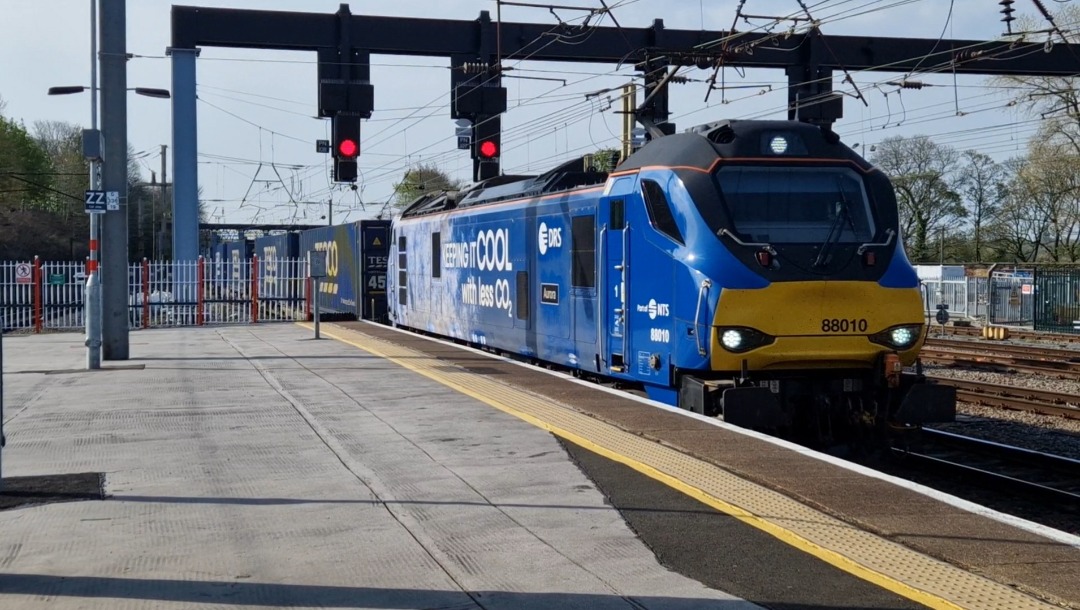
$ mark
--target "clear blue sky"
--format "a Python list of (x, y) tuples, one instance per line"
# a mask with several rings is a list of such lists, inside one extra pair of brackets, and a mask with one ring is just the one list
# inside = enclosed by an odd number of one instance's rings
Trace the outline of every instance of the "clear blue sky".
[[(322, 215), (328, 197), (352, 220), (362, 217), (361, 205), (376, 212), (411, 162), (435, 162), (454, 176), (469, 181), (472, 166), (467, 152), (455, 150), (453, 122), (450, 117), (448, 60), (373, 56), (376, 111), (364, 125), (359, 194), (329, 184), (328, 156), (314, 152), (314, 140), (328, 137), (329, 121), (316, 119), (316, 67), (314, 53), (203, 48), (198, 63), (200, 182), (215, 220), (234, 222), (312, 221)], [(1000, 160), (1021, 152), (1035, 125), (1009, 107), (1003, 91), (984, 88), (984, 77), (953, 77), (947, 74), (918, 74), (912, 77), (939, 86), (901, 93), (883, 83), (902, 75), (869, 71), (853, 75), (869, 106), (849, 96), (837, 130), (849, 141), (868, 147), (889, 136), (926, 134), (961, 149), (980, 148)], [(541, 80), (506, 79), (510, 109), (504, 117), (504, 172), (538, 172), (595, 148), (615, 145), (620, 129), (619, 107), (585, 99), (585, 93), (627, 83), (634, 71), (606, 65), (546, 64), (513, 57), (503, 63), (522, 76), (566, 79), (566, 83)], [(49, 97), (45, 92), (52, 85), (90, 84), (90, 0), (4, 0), (0, 32), (0, 94), (7, 105), (5, 114), (32, 126), (36, 120), (59, 120), (89, 125), (89, 94)], [(940, 0), (806, 0), (825, 33), (913, 37), (997, 39), (1003, 30), (996, 1), (955, 0), (949, 20), (950, 1)], [(724, 118), (784, 118), (786, 79), (780, 70), (747, 71), (743, 76), (728, 68), (725, 82), (745, 88), (713, 92), (706, 105), (704, 82), (676, 85), (671, 94), (672, 118), (680, 129)], [(170, 88), (171, 68), (164, 51), (169, 44), (171, 3), (160, 0), (128, 1), (128, 86)], [(736, 11), (737, 0), (607, 0), (623, 27), (642, 27), (661, 17), (669, 28), (728, 30)], [(128, 132), (146, 181), (160, 167), (159, 144), (171, 145), (170, 101), (130, 95)], [(474, 20), (482, 9), (495, 13), (494, 0), (402, 0), (394, 2), (351, 1), (352, 13)], [(339, 0), (193, 0), (189, 5), (335, 13)], [(796, 0), (748, 0), (743, 11), (753, 14), (788, 15), (799, 11)], [(545, 10), (504, 6), (502, 19), (556, 24), (555, 17)], [(557, 4), (600, 7), (600, 0), (562, 0)], [(582, 12), (556, 11), (566, 22), (581, 18)], [(691, 79), (706, 79), (711, 71), (688, 70)], [(1032, 13), (1032, 5), (1016, 2), (1017, 14)], [(834, 87), (851, 91), (836, 74)], [(1048, 1), (1052, 11), (1063, 5)]]

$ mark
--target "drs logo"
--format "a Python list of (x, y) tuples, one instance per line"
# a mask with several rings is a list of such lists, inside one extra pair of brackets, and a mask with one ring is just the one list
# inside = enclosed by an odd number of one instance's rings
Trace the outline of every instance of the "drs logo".
[(562, 240), (561, 227), (548, 227), (545, 222), (541, 222), (538, 233), (538, 247), (541, 255), (546, 254), (549, 248), (553, 249), (562, 247)]

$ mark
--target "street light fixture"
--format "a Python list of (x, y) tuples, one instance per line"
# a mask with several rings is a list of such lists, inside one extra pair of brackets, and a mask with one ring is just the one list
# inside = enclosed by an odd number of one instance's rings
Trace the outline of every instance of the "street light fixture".
[[(170, 91), (166, 89), (143, 87), (126, 88), (129, 91), (133, 91), (137, 94), (153, 98), (170, 99), (171, 95)], [(80, 93), (91, 88), (84, 86), (58, 86), (48, 88), (48, 95), (62, 95)]]

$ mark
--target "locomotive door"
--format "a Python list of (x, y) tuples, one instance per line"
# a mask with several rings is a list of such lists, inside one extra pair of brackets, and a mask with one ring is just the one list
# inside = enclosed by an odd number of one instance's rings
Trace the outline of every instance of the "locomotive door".
[(600, 245), (603, 252), (599, 259), (601, 273), (599, 292), (602, 311), (602, 335), (605, 339), (602, 356), (610, 372), (622, 372), (626, 370), (624, 354), (626, 349), (628, 311), (626, 297), (628, 273), (628, 230), (625, 220), (625, 207), (623, 197), (604, 197), (599, 207)]

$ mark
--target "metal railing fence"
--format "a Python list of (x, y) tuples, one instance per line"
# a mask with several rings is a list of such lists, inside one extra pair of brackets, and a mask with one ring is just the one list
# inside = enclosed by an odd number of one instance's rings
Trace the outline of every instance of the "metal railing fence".
[(995, 273), (990, 277), (988, 323), (993, 325), (1016, 326), (1030, 326), (1034, 325), (1035, 301), (1034, 278), (1027, 274)]
[[(272, 257), (263, 261), (256, 256), (248, 260), (212, 261), (201, 258), (196, 261), (145, 261), (130, 264), (128, 271), (128, 293), (129, 327), (133, 329), (160, 327), (307, 320), (310, 313), (306, 259)], [(0, 324), (6, 330), (82, 329), (85, 325), (83, 302), (86, 274), (84, 261), (35, 261), (0, 261)]]
[(1080, 268), (1048, 268), (1035, 270), (1034, 291), (1037, 304), (1034, 321), (1034, 329), (1055, 332), (1080, 334)]

